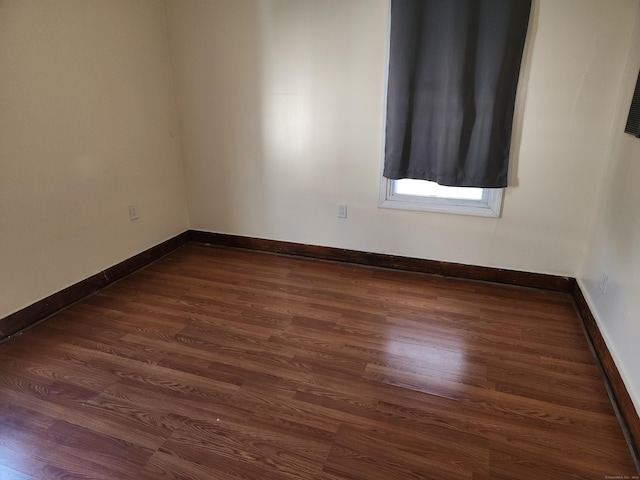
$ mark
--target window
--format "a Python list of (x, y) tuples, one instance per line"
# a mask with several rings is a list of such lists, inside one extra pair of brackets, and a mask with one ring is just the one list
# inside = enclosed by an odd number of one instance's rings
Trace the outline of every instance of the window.
[(531, 8), (531, 0), (478, 0), (471, 2), (444, 2), (437, 0), (390, 0), (390, 14), (384, 158), (379, 203), (381, 207), (496, 217), (500, 215), (503, 188), (507, 183), (512, 124), (520, 68)]
[(464, 187), (445, 187), (429, 181), (404, 179), (400, 180), (391, 180), (381, 177), (379, 206), (386, 208), (435, 212), (490, 217), (500, 217), (503, 189), (476, 188)]

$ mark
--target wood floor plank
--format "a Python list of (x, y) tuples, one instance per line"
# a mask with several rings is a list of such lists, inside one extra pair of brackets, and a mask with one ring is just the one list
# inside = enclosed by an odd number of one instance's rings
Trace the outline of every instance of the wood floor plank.
[(311, 480), (451, 479), (469, 480), (565, 478), (596, 479), (637, 473), (570, 297), (559, 293), (201, 245), (188, 245), (0, 346), (0, 478), (10, 480), (86, 479)]

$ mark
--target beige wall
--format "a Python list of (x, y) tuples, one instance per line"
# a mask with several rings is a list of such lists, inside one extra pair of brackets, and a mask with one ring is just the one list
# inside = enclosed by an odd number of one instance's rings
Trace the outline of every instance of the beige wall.
[[(598, 207), (593, 223), (593, 232), (579, 276), (579, 281), (594, 313), (604, 337), (635, 403), (637, 410), (640, 414), (640, 216), (640, 139), (623, 133), (640, 65), (640, 11), (635, 18), (635, 32), (630, 45), (628, 60), (612, 133), (610, 146), (603, 172), (603, 187), (598, 199)], [(600, 291), (600, 283), (605, 273), (609, 278), (604, 295)]]
[[(167, 0), (170, 42), (183, 137), (183, 150), (192, 227), (203, 230), (546, 273), (574, 275), (583, 256), (600, 173), (633, 20), (635, 0), (594, 1), (576, 0), (542, 0), (535, 3), (531, 35), (532, 45), (526, 67), (529, 78), (514, 153), (516, 185), (506, 191), (502, 219), (494, 219), (388, 210), (377, 208), (380, 165), (388, 7), (387, 0), (218, 0)], [(336, 219), (337, 203), (348, 203), (349, 219)]]
[[(168, 53), (164, 6), (161, 1), (135, 0), (88, 1), (84, 0), (1, 0), (0, 5), (0, 313), (2, 317), (119, 262), (188, 228), (188, 223), (170, 64)], [(128, 215), (128, 203), (138, 204), (140, 219), (130, 223)]]

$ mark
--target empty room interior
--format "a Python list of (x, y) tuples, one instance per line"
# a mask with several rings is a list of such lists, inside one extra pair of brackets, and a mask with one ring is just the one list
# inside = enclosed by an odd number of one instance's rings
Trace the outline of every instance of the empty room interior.
[[(513, 91), (506, 186), (476, 185), (485, 205), (455, 212), (441, 205), (477, 203), (402, 193), (400, 180), (382, 176), (389, 155), (395, 60), (393, 0), (0, 0), (0, 479), (468, 479), (638, 478), (640, 389), (640, 133), (626, 132), (640, 65), (640, 0), (532, 0), (512, 1), (527, 6)], [(405, 0), (404, 5), (447, 4)]]

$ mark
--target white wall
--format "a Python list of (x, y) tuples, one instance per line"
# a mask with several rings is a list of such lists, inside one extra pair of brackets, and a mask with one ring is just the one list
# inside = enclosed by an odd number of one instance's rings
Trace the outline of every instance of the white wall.
[[(84, 0), (1, 0), (0, 5), (0, 318), (188, 229), (188, 222), (174, 98), (167, 42), (164, 5), (161, 1), (141, 0), (88, 1)], [(130, 223), (128, 215), (128, 203), (138, 204), (140, 219)]]
[[(529, 79), (514, 151), (516, 185), (506, 191), (502, 219), (492, 219), (387, 210), (377, 208), (380, 165), (388, 7), (387, 0), (167, 0), (167, 17), (181, 123), (191, 225), (195, 229), (457, 262), (574, 276), (584, 253), (603, 160), (637, 0), (541, 0), (535, 3), (531, 32), (531, 48), (527, 68)], [(336, 219), (338, 203), (348, 202), (349, 219)]]
[[(624, 133), (626, 121), (640, 65), (640, 10), (635, 19), (635, 32), (628, 51), (629, 55), (612, 132), (610, 147), (604, 167), (602, 189), (598, 199), (598, 209), (592, 223), (593, 232), (578, 279), (597, 320), (602, 333), (635, 404), (637, 411), (640, 412), (640, 216), (640, 139)], [(600, 291), (599, 286), (605, 273), (609, 279), (604, 295)]]

